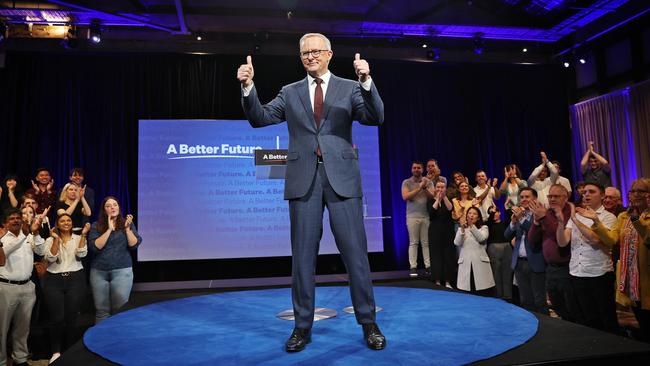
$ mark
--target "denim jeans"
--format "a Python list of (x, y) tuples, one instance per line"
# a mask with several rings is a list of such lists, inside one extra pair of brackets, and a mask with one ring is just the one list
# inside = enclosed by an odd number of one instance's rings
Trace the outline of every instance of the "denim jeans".
[(105, 271), (91, 268), (90, 275), (90, 280), (96, 312), (96, 324), (113, 314), (123, 306), (128, 301), (133, 282), (133, 274), (132, 267), (124, 268)]

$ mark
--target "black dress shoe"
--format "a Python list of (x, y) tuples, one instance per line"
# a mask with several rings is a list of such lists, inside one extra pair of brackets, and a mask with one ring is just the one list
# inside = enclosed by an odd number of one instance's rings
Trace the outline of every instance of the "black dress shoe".
[(310, 329), (294, 328), (293, 332), (285, 344), (285, 350), (288, 352), (297, 352), (301, 351), (305, 348), (307, 344), (311, 342), (311, 333)]
[(364, 338), (368, 347), (374, 350), (381, 350), (385, 348), (386, 344), (386, 338), (381, 332), (379, 328), (376, 323), (371, 323), (369, 324), (362, 324), (364, 334)]

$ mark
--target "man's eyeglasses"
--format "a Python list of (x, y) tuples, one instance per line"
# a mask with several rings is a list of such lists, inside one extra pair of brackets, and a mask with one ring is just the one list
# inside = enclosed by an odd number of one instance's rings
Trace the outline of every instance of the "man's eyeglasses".
[(630, 194), (641, 194), (648, 193), (648, 190), (636, 189), (632, 189), (627, 192)]
[(326, 52), (330, 50), (311, 50), (309, 51), (305, 51), (300, 53), (300, 57), (303, 59), (307, 59), (311, 53), (311, 56), (315, 58), (320, 56), (321, 52)]

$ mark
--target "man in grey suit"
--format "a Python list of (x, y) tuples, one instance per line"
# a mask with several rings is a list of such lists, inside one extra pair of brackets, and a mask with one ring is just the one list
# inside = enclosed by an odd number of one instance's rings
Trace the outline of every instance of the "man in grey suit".
[(284, 198), (289, 201), (291, 228), (292, 266), (292, 296), (295, 319), (295, 327), (285, 346), (286, 352), (302, 351), (310, 340), (314, 314), (315, 286), (314, 281), (316, 258), (322, 233), (324, 205), (328, 208), (332, 232), (349, 275), (351, 297), (357, 321), (363, 328), (364, 338), (369, 348), (379, 350), (385, 348), (386, 340), (375, 322), (375, 305), (367, 253), (367, 242), (363, 221), (361, 180), (358, 159), (352, 140), (352, 122), (356, 120), (366, 125), (381, 125), (384, 118), (383, 103), (371, 78), (368, 63), (357, 54), (353, 63), (359, 82), (336, 77), (328, 71), (328, 65), (333, 54), (329, 40), (322, 34), (308, 33), (299, 40), (300, 57), (307, 74), (306, 78), (285, 86), (272, 101), (264, 105), (260, 103), (253, 81), (254, 71), (251, 56), (247, 56), (247, 63), (238, 67), (237, 78), (242, 84), (242, 107), (252, 127), (261, 127), (286, 121), (290, 135), (287, 159)]

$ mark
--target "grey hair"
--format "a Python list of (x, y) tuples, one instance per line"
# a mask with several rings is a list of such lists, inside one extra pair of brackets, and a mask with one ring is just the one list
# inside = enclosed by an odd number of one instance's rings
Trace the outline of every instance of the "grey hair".
[(622, 194), (620, 190), (618, 188), (611, 186), (605, 188), (605, 192), (608, 189), (613, 189), (616, 197), (620, 199), (622, 198)]
[(331, 43), (327, 37), (322, 34), (318, 33), (308, 33), (303, 35), (299, 41), (299, 48), (302, 48), (304, 42), (307, 38), (316, 37), (320, 38), (325, 42), (325, 46), (327, 50), (332, 50), (331, 45)]

